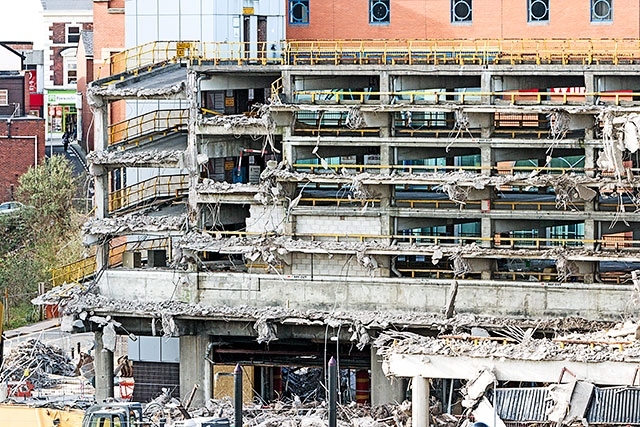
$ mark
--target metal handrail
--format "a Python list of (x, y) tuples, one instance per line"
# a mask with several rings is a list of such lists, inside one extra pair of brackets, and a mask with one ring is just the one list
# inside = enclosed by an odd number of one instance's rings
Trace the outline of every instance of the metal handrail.
[(189, 41), (155, 41), (125, 50), (110, 57), (99, 67), (97, 79), (143, 69), (148, 69), (168, 63), (185, 62), (196, 64), (210, 61), (217, 65), (312, 65), (322, 63), (337, 64), (409, 64), (456, 64), (460, 65), (473, 64), (483, 65), (528, 63), (543, 64), (557, 63), (562, 64), (577, 63), (585, 65), (604, 62), (616, 65), (623, 63), (636, 63), (640, 58), (640, 39), (439, 39), (407, 40), (291, 40), (284, 42), (211, 42)]
[(141, 136), (152, 139), (154, 134), (160, 132), (164, 132), (184, 129), (188, 126), (189, 114), (189, 109), (177, 110), (168, 109), (166, 110), (156, 110), (112, 124), (108, 128), (108, 142), (109, 146), (122, 143), (128, 144), (139, 144)]
[(346, 104), (357, 103), (361, 104), (370, 103), (387, 103), (393, 101), (411, 104), (441, 104), (445, 103), (462, 104), (478, 104), (486, 102), (485, 99), (506, 101), (512, 104), (555, 104), (560, 105), (585, 103), (589, 99), (600, 102), (620, 105), (620, 101), (633, 101), (633, 97), (640, 97), (640, 92), (632, 92), (621, 90), (573, 93), (546, 91), (531, 92), (514, 90), (495, 92), (472, 91), (458, 92), (431, 90), (394, 91), (390, 92), (323, 89), (324, 90), (299, 90), (293, 92), (294, 99), (299, 103), (308, 103), (312, 104), (325, 103)]
[(183, 192), (187, 191), (189, 179), (188, 175), (183, 174), (179, 175), (164, 175), (156, 176), (116, 191), (109, 193), (109, 212), (111, 212), (131, 207), (147, 201), (159, 198), (174, 197), (180, 197)]
[(94, 274), (96, 270), (96, 256), (93, 255), (51, 270), (51, 280), (52, 286), (59, 286), (65, 283), (69, 283), (80, 282)]

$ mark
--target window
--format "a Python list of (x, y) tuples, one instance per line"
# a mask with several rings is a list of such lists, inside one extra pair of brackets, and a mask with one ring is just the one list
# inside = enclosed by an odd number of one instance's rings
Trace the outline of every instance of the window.
[(472, 0), (451, 0), (451, 22), (472, 22)]
[(309, 24), (309, 0), (289, 0), (289, 24)]
[(67, 43), (78, 43), (80, 39), (80, 27), (78, 26), (67, 26), (67, 36), (66, 34)]
[(549, 0), (528, 0), (528, 22), (542, 22), (549, 21)]
[(0, 106), (7, 106), (8, 104), (8, 90), (0, 90)]
[(613, 0), (591, 0), (591, 21), (593, 22), (612, 21), (613, 6), (612, 5)]
[(370, 19), (370, 23), (375, 24), (390, 24), (390, 0), (369, 0)]
[(66, 85), (70, 84), (72, 85), (76, 84), (77, 80), (77, 60), (76, 56), (77, 50), (76, 48), (68, 48), (61, 52), (61, 56), (63, 57), (63, 84)]

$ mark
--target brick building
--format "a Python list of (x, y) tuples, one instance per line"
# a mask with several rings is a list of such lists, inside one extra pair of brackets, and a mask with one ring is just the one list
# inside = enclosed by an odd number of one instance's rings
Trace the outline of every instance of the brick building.
[(42, 1), (43, 11), (43, 19), (49, 30), (49, 37), (45, 45), (44, 82), (46, 93), (45, 107), (48, 138), (60, 138), (65, 131), (75, 131), (77, 126), (77, 111), (78, 105), (76, 85), (78, 77), (77, 50), (82, 31), (89, 31), (93, 30), (92, 12), (93, 8), (91, 0), (48, 0)]

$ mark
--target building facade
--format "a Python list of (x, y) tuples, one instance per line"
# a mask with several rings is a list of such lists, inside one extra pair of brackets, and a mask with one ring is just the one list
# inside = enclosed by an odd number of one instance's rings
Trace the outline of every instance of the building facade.
[[(536, 325), (539, 334), (553, 334), (554, 323), (571, 316), (607, 323), (636, 311), (631, 280), (640, 263), (637, 204), (638, 126), (640, 80), (637, 76), (638, 2), (469, 1), (335, 1), (291, 0), (279, 3), (279, 18), (286, 22), (286, 40), (261, 8), (264, 2), (243, 2), (227, 15), (224, 1), (201, 21), (190, 15), (204, 14), (206, 2), (180, 2), (172, 6), (159, 2), (125, 2), (126, 49), (110, 58), (109, 74), (91, 83), (86, 96), (94, 113), (95, 151), (88, 158), (96, 178), (96, 218), (84, 227), (86, 242), (98, 246), (97, 296), (87, 296), (67, 311), (72, 314), (91, 310), (117, 320), (123, 331), (149, 336), (179, 337), (180, 392), (185, 393), (198, 383), (197, 403), (216, 395), (215, 369), (237, 363), (252, 367), (254, 387), (265, 401), (281, 394), (283, 367), (324, 365), (330, 355), (338, 356), (342, 367), (367, 380), (367, 400), (374, 404), (404, 400), (407, 382), (387, 380), (374, 338), (391, 328), (428, 336), (451, 335), (480, 326), (496, 335), (495, 318)], [(111, 347), (98, 353), (98, 397), (113, 395)], [(112, 121), (113, 103), (127, 103), (126, 120)], [(218, 27), (226, 39), (188, 41)], [(85, 321), (84, 328), (95, 330), (100, 351), (107, 328)], [(413, 371), (394, 370), (398, 377), (435, 375), (412, 365)], [(450, 320), (455, 313), (477, 319), (461, 326)], [(585, 374), (593, 365), (584, 362), (570, 369)], [(228, 16), (220, 26), (204, 24), (219, 15)], [(569, 9), (581, 17), (568, 23), (562, 18)], [(157, 42), (165, 29), (175, 41)], [(260, 32), (262, 16), (266, 16), (266, 39)], [(632, 372), (636, 365), (625, 363), (619, 372)], [(531, 370), (531, 378), (517, 380), (544, 381)], [(602, 385), (617, 379), (598, 377)]]
[(77, 133), (77, 116), (78, 104), (76, 86), (78, 77), (77, 50), (82, 31), (90, 31), (93, 27), (91, 0), (74, 1), (64, 0), (48, 0), (42, 2), (44, 24), (49, 26), (49, 38), (44, 47), (45, 52), (44, 71), (44, 82), (46, 93), (45, 99), (46, 103), (45, 107), (48, 138), (60, 138), (64, 132)]

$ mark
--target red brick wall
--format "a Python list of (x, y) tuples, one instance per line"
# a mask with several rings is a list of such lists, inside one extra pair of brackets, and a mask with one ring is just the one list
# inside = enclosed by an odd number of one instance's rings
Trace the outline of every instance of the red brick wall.
[(45, 156), (45, 123), (43, 119), (27, 117), (29, 118), (18, 118), (11, 121), (10, 128), (11, 138), (5, 138), (9, 132), (7, 120), (0, 120), (0, 172), (0, 202), (12, 200), (12, 193), (14, 194), (18, 187), (18, 177), (27, 171), (29, 167), (34, 165), (34, 159), (35, 151), (33, 138), (22, 138), (19, 136), (37, 136), (38, 154), (38, 165), (42, 162)]
[(640, 2), (629, 0), (614, 0), (613, 5), (613, 23), (590, 23), (590, 0), (550, 0), (550, 20), (546, 23), (527, 23), (527, 0), (474, 0), (473, 5), (473, 24), (451, 24), (450, 19), (451, 0), (391, 0), (390, 5), (390, 25), (369, 25), (369, 0), (310, 0), (310, 25), (287, 25), (287, 38), (291, 40), (302, 39), (394, 39), (465, 38), (640, 38)]
[[(122, 10), (125, 6), (124, 0), (113, 0), (106, 2), (94, 2), (94, 24), (96, 29), (94, 32), (94, 78), (97, 79), (105, 77), (109, 74), (109, 67), (105, 63), (111, 53), (115, 53), (124, 49), (124, 14)], [(125, 101), (110, 102), (110, 123), (115, 123), (125, 119), (126, 106)]]

